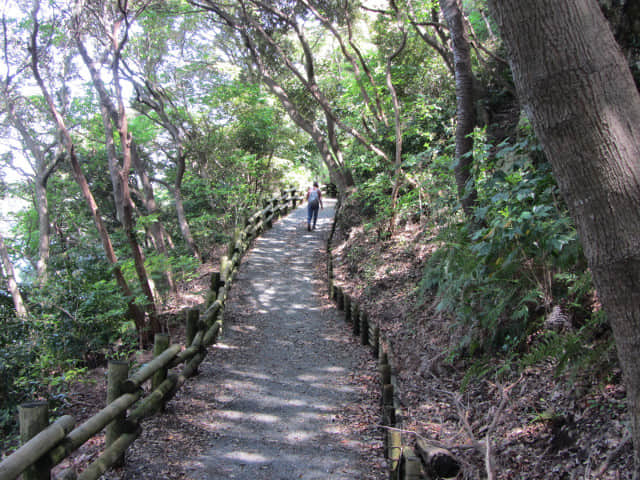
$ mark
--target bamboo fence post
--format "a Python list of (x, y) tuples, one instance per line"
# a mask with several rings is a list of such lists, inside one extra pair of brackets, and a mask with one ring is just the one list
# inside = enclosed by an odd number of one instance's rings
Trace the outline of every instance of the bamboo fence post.
[[(156, 333), (154, 339), (154, 347), (153, 351), (154, 357), (158, 356), (167, 349), (169, 348), (169, 335), (164, 333)], [(166, 379), (167, 375), (167, 368), (163, 367), (154, 374), (152, 378), (152, 390), (154, 390)]]
[(351, 319), (351, 297), (347, 294), (342, 295), (344, 296), (343, 300), (345, 316), (345, 322), (349, 322)]
[(386, 452), (391, 472), (391, 478), (401, 480), (398, 475), (399, 471), (399, 465), (403, 449), (401, 436), (401, 432), (396, 430), (387, 430), (387, 448)]
[[(49, 423), (49, 414), (48, 405), (46, 401), (27, 402), (19, 406), (20, 439), (22, 444), (26, 443), (47, 427)], [(41, 458), (33, 463), (32, 466), (25, 469), (22, 476), (23, 480), (49, 480), (50, 476), (50, 465), (46, 458)]]
[(368, 315), (363, 309), (360, 313), (360, 335), (361, 345), (368, 345), (369, 341), (369, 328)]
[(360, 335), (360, 316), (359, 307), (356, 302), (351, 302), (351, 308), (352, 329), (354, 337)]
[(185, 345), (190, 347), (196, 334), (199, 329), (199, 310), (196, 308), (192, 308), (187, 311), (186, 322), (186, 341)]
[(232, 268), (230, 260), (227, 255), (223, 255), (220, 259), (220, 274), (222, 285), (226, 285), (229, 280), (230, 276), (230, 272)]
[[(107, 406), (113, 402), (124, 393), (123, 388), (123, 383), (128, 377), (129, 366), (127, 361), (112, 360), (108, 363), (107, 386)], [(112, 422), (106, 427), (105, 438), (105, 444), (107, 448), (112, 445), (125, 430), (125, 423), (126, 411), (123, 411), (120, 415), (116, 416)], [(117, 462), (118, 465), (124, 465), (124, 454)]]

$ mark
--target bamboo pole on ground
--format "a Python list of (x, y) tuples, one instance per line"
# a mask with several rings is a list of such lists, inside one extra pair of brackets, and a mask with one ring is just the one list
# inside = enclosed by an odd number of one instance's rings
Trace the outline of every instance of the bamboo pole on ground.
[[(108, 363), (107, 386), (107, 396), (106, 403), (109, 405), (123, 394), (122, 387), (124, 382), (128, 376), (129, 364), (125, 361), (112, 360)], [(124, 431), (125, 411), (115, 417), (111, 423), (107, 426), (105, 434), (105, 446), (110, 447)], [(124, 464), (124, 454), (115, 464), (120, 466)]]

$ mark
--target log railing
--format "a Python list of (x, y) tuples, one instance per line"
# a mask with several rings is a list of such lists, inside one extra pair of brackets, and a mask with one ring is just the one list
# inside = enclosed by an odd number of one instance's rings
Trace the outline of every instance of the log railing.
[[(111, 467), (121, 464), (126, 450), (142, 432), (142, 420), (162, 410), (164, 405), (189, 378), (197, 373), (198, 367), (207, 354), (207, 348), (216, 342), (221, 330), (227, 297), (241, 260), (253, 239), (272, 226), (273, 221), (293, 208), (304, 198), (304, 193), (289, 189), (263, 203), (265, 207), (249, 216), (242, 227), (234, 230), (226, 255), (221, 258), (220, 270), (211, 275), (211, 288), (202, 315), (197, 308), (190, 310), (186, 316), (186, 345), (171, 344), (167, 334), (155, 334), (154, 359), (129, 376), (127, 362), (109, 362), (107, 406), (76, 428), (73, 416), (66, 415), (47, 426), (49, 414), (46, 402), (34, 402), (20, 405), (20, 423), (22, 446), (0, 463), (0, 480), (16, 479), (21, 473), (24, 480), (49, 479), (53, 468), (91, 438), (106, 429), (105, 450), (79, 474), (72, 469), (62, 472), (57, 478), (89, 480), (97, 479)], [(145, 395), (142, 385), (151, 381), (150, 392)]]

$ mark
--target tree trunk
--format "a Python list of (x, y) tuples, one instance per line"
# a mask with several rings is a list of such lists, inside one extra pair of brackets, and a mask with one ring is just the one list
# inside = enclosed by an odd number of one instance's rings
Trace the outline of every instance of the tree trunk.
[(625, 375), (635, 451), (635, 476), (640, 475), (640, 362), (637, 354), (640, 350), (640, 164), (640, 98), (627, 64), (595, 0), (528, 0), (492, 0), (491, 6), (509, 50), (515, 82), (521, 101), (552, 164), (556, 178), (577, 226), (599, 295), (613, 331), (621, 365)]
[(60, 133), (69, 158), (74, 176), (86, 201), (102, 242), (106, 257), (112, 267), (117, 283), (128, 303), (128, 310), (129, 318), (133, 319), (143, 342), (146, 331), (146, 324), (145, 313), (136, 305), (134, 297), (119, 266), (108, 232), (103, 222), (96, 202), (93, 196), (86, 178), (83, 173), (77, 158), (73, 141), (63, 119), (54, 102), (52, 97), (39, 72), (39, 63), (37, 39), (39, 28), (39, 22), (37, 18), (38, 9), (36, 7), (33, 12), (33, 29), (30, 40), (31, 68), (51, 114)]
[[(117, 177), (114, 181), (114, 194), (120, 219), (127, 239), (130, 246), (135, 267), (141, 289), (147, 300), (147, 309), (152, 333), (156, 333), (161, 330), (157, 315), (157, 308), (153, 285), (144, 265), (144, 255), (135, 235), (133, 215), (133, 208), (128, 181), (132, 160), (132, 141), (128, 128), (127, 120), (119, 78), (118, 64), (123, 45), (118, 39), (122, 24), (120, 20), (114, 22), (109, 37), (112, 43), (112, 53), (114, 57), (111, 70), (117, 103), (117, 108), (112, 100), (95, 63), (89, 54), (83, 42), (79, 32), (76, 32), (76, 44), (83, 60), (89, 71), (93, 81), (93, 85), (100, 99), (101, 110), (107, 148), (107, 154), (111, 171), (117, 171)], [(116, 124), (120, 140), (122, 165), (116, 157), (113, 124)], [(76, 23), (80, 22), (76, 16)]]
[(186, 216), (181, 190), (182, 181), (184, 176), (185, 168), (185, 159), (180, 146), (179, 148), (176, 162), (177, 164), (177, 171), (173, 191), (177, 216), (180, 229), (184, 239), (192, 253), (201, 263), (203, 260), (196, 243), (191, 233), (189, 225)]
[(443, 15), (449, 26), (454, 61), (457, 107), (456, 141), (455, 156), (455, 175), (459, 198), (464, 211), (468, 217), (472, 217), (477, 195), (475, 187), (468, 183), (472, 178), (470, 169), (473, 163), (473, 139), (471, 135), (476, 124), (473, 85), (473, 78), (469, 40), (466, 33), (461, 4), (461, 0), (440, 0), (440, 4)]
[(48, 166), (44, 150), (34, 137), (25, 123), (15, 110), (15, 106), (11, 101), (8, 106), (7, 114), (11, 124), (20, 134), (23, 144), (33, 157), (34, 161), (32, 164), (35, 174), (34, 183), (34, 194), (36, 210), (38, 214), (39, 236), (39, 256), (36, 264), (36, 268), (38, 283), (43, 284), (47, 281), (47, 272), (50, 254), (50, 219), (47, 192), (47, 182), (50, 175), (56, 167), (57, 161)]
[[(148, 215), (155, 215), (159, 213), (159, 209), (156, 202), (152, 184), (147, 173), (144, 162), (142, 160), (137, 146), (133, 142), (131, 149), (132, 164), (143, 186), (144, 204)], [(149, 227), (156, 251), (168, 259), (169, 256), (166, 244), (163, 225), (157, 217)], [(173, 278), (173, 274), (170, 267), (165, 272), (165, 276), (170, 292), (176, 294), (177, 288)]]
[(28, 312), (26, 308), (15, 277), (14, 269), (5, 244), (3, 236), (0, 233), (0, 257), (7, 282), (9, 291), (12, 296), (17, 317), (22, 319), (26, 318)]

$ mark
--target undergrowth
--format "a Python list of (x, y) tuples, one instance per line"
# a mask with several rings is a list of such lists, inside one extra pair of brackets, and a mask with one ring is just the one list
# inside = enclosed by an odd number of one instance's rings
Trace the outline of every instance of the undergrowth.
[(505, 142), (495, 148), (485, 143), (481, 132), (476, 135), (474, 157), (473, 184), (477, 190), (478, 198), (472, 219), (464, 218), (459, 210), (451, 209), (446, 223), (440, 225), (437, 240), (439, 247), (428, 261), (420, 286), (423, 298), (428, 294), (436, 294), (438, 312), (453, 319), (457, 340), (450, 354), (450, 359), (468, 362), (469, 367), (465, 382), (488, 376), (508, 375), (539, 362), (552, 359), (558, 373), (569, 372), (569, 378), (581, 374), (597, 375), (611, 370), (614, 347), (604, 313), (600, 310), (575, 227), (562, 200), (551, 170), (532, 134), (525, 128), (520, 139), (513, 143)]

